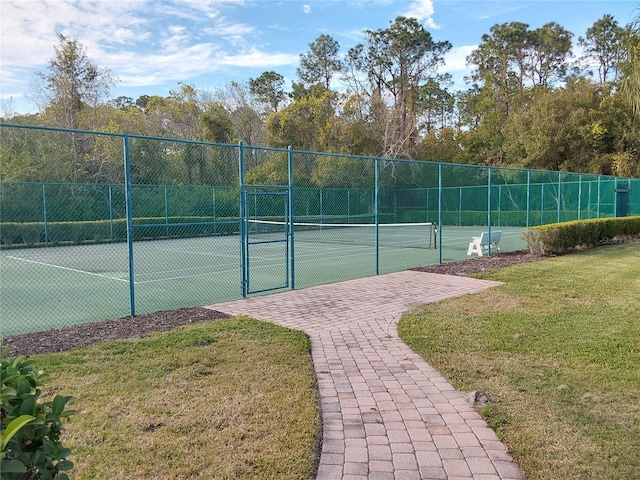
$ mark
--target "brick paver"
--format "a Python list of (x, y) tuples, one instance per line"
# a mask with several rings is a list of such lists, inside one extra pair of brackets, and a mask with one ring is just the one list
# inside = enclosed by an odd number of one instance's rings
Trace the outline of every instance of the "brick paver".
[(398, 338), (396, 324), (400, 315), (417, 305), (484, 290), (500, 283), (463, 277), (409, 271), (396, 273), (221, 303), (207, 307), (232, 315), (243, 315), (305, 331), (311, 338), (313, 359), (320, 393), (323, 425), (323, 444), (316, 480), (446, 478), (472, 479), (481, 477), (509, 480), (520, 480), (524, 477), (495, 435), (479, 415), (444, 378)]

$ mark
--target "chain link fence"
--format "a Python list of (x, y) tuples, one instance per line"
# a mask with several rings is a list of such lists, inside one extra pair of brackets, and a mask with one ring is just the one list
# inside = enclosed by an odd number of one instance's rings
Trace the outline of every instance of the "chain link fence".
[(640, 179), (375, 158), (114, 134), (1, 124), (0, 131), (0, 335), (7, 336), (175, 308), (209, 304), (273, 290), (299, 288), (464, 258), (471, 237), (492, 229), (503, 232), (502, 251), (524, 248), (520, 235), (524, 227), (563, 221), (640, 214)]

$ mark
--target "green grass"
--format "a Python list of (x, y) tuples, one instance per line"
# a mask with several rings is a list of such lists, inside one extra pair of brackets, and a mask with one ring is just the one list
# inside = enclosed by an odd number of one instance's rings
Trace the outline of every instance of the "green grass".
[(459, 391), (481, 390), (499, 399), (499, 403), (482, 412), (510, 447), (512, 454), (528, 479), (640, 479), (640, 242), (630, 244), (604, 247), (486, 273), (481, 277), (506, 282), (502, 286), (477, 294), (428, 305), (402, 318), (398, 327), (401, 338), (451, 381)]
[(312, 477), (318, 455), (318, 437), (320, 425), (317, 391), (310, 353), (310, 340), (304, 333), (241, 317), (234, 319), (195, 324), (130, 340), (112, 341), (61, 353), (33, 356), (38, 366), (50, 374), (46, 396), (57, 392), (75, 397), (70, 407), (80, 411), (66, 426), (64, 444), (72, 449), (75, 467), (71, 474), (73, 479), (178, 479), (195, 478), (236, 479), (306, 479)]

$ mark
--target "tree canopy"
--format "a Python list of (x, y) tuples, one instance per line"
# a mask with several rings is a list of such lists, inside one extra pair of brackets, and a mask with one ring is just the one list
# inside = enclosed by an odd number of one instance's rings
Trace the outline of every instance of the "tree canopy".
[[(165, 96), (149, 95), (108, 99), (116, 76), (92, 62), (79, 40), (60, 35), (46, 70), (38, 73), (39, 87), (32, 94), (41, 104), (39, 114), (8, 117), (2, 121), (216, 142), (279, 147), (333, 153), (636, 176), (640, 175), (640, 29), (638, 20), (622, 28), (611, 15), (605, 15), (578, 36), (553, 21), (537, 28), (516, 21), (493, 25), (466, 60), (471, 70), (467, 90), (452, 91), (451, 76), (442, 73), (451, 42), (437, 41), (415, 18), (397, 17), (387, 28), (363, 31), (363, 42), (341, 53), (339, 42), (323, 33), (301, 54), (297, 77), (287, 89), (284, 75), (271, 70), (245, 82), (233, 82), (211, 92), (183, 82)], [(121, 158), (113, 148), (93, 143), (78, 135), (73, 140), (73, 158), (63, 160), (73, 167), (70, 179), (102, 180), (116, 176)], [(142, 165), (136, 174), (153, 183), (181, 172), (196, 183), (200, 172), (211, 167), (211, 161), (195, 150), (182, 154), (180, 166), (159, 163)], [(37, 169), (37, 146), (31, 145), (20, 155), (4, 160), (0, 172), (2, 179), (29, 179)], [(323, 164), (312, 180), (321, 185), (329, 179), (358, 175), (351, 164)], [(39, 170), (51, 179), (62, 180), (52, 167)], [(583, 55), (574, 58), (574, 37)], [(150, 159), (151, 152), (140, 147), (139, 151)]]

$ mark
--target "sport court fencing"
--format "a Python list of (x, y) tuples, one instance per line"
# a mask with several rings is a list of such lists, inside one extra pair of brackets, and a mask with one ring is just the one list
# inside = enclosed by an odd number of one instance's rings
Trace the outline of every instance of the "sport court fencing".
[(374, 158), (238, 145), (227, 145), (149, 137), (1, 124), (0, 169), (0, 334), (4, 336), (181, 307), (203, 305), (274, 290), (305, 287), (464, 258), (470, 239), (483, 231), (500, 230), (502, 252), (524, 248), (520, 235), (524, 227), (561, 221), (640, 214), (640, 180), (592, 175)]

